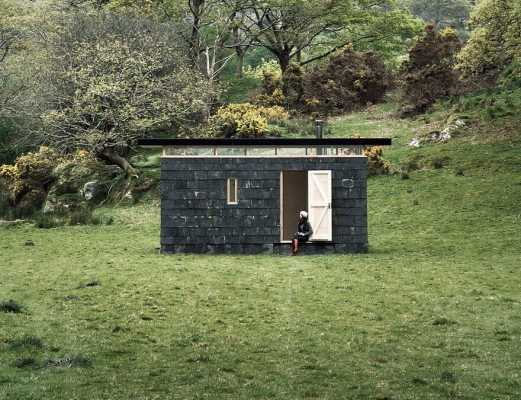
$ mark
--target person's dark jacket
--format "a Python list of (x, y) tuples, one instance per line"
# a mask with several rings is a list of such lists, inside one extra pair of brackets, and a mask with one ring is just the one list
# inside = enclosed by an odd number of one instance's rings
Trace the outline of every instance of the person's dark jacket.
[(299, 221), (297, 232), (297, 239), (300, 241), (305, 241), (309, 240), (309, 239), (313, 233), (312, 227), (311, 226), (307, 219), (303, 219)]

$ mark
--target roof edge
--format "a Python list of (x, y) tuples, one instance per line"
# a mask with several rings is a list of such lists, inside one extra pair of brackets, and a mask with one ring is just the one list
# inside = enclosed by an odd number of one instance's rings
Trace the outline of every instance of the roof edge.
[(324, 139), (308, 138), (235, 138), (231, 139), (205, 138), (189, 139), (179, 138), (171, 139), (150, 138), (138, 140), (138, 145), (143, 146), (190, 146), (194, 147), (199, 146), (362, 146), (366, 145), (375, 146), (388, 146), (392, 144), (392, 139), (388, 138), (328, 138)]

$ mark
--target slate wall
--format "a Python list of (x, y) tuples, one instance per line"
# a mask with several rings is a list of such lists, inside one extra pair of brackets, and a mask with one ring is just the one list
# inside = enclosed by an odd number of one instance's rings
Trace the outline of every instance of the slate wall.
[[(284, 252), (283, 246), (273, 244), (280, 242), (280, 172), (284, 170), (331, 170), (333, 183), (332, 199), (333, 219), (333, 243), (321, 248), (337, 252), (366, 252), (368, 245), (367, 220), (367, 159), (363, 157), (290, 157), (264, 158), (260, 157), (186, 158), (164, 157), (161, 163), (161, 252), (166, 253), (201, 253), (205, 252), (228, 253), (241, 253)], [(238, 205), (228, 205), (226, 201), (227, 177), (238, 177)]]

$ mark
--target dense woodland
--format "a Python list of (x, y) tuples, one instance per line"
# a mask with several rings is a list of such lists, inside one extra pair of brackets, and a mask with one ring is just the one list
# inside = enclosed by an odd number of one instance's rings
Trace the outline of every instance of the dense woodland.
[[(129, 159), (136, 151), (135, 142), (142, 137), (250, 137), (307, 134), (314, 119), (342, 115), (392, 98), (400, 104), (399, 114), (406, 119), (426, 113), (437, 101), (462, 98), (477, 93), (502, 104), (490, 113), (512, 112), (518, 105), (512, 93), (518, 93), (521, 80), (521, 5), (518, 1), (422, 0), (185, 0), (98, 1), (76, 0), (1, 0), (0, 15), (0, 162), (5, 163), (0, 172), (1, 183), (12, 207), (17, 205), (32, 187), (25, 180), (40, 181), (55, 169), (57, 157), (37, 154), (40, 147), (69, 161), (81, 157), (121, 167), (128, 178), (140, 175)], [(49, 183), (45, 178), (41, 190), (46, 191)], [(31, 178), (29, 170), (41, 170)]]

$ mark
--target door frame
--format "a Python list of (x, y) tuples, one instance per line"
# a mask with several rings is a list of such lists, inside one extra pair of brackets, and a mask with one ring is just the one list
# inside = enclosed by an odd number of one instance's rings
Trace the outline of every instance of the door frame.
[(291, 243), (291, 241), (289, 240), (283, 240), (283, 233), (284, 235), (283, 227), (284, 219), (283, 221), (284, 214), (283, 216), (284, 204), (284, 194), (283, 196), (284, 190), (284, 172), (282, 169), (280, 172), (280, 196), (279, 217), (279, 239), (280, 243)]

